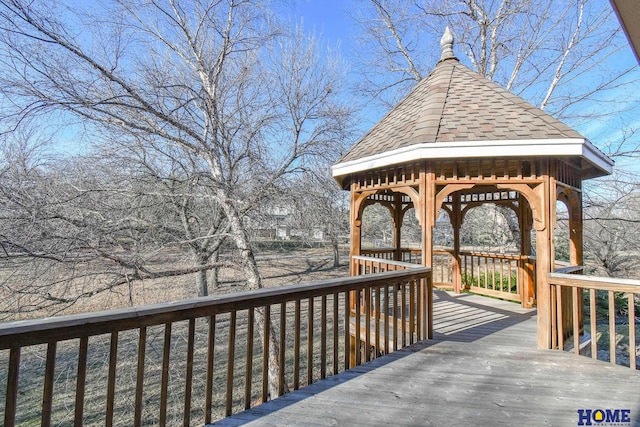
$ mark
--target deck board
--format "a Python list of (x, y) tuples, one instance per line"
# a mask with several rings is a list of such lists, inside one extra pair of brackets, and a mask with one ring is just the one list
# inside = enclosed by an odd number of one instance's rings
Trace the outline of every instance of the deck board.
[(457, 295), (438, 291), (434, 304), (434, 339), (419, 343), (294, 392), (252, 409), (214, 423), (220, 426), (284, 426), (288, 425), (321, 426), (335, 425), (364, 426), (388, 425), (417, 426), (574, 426), (578, 425), (578, 409), (631, 409), (632, 421), (630, 426), (640, 426), (640, 372), (564, 352), (536, 349), (536, 326), (535, 311), (523, 309), (517, 304), (465, 294)]

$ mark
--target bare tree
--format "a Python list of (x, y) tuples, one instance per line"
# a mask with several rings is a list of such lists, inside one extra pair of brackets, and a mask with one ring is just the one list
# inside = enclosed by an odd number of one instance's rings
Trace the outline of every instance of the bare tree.
[[(102, 132), (157, 147), (176, 147), (196, 157), (206, 168), (213, 198), (225, 222), (229, 241), (234, 245), (249, 290), (263, 286), (243, 218), (279, 179), (299, 168), (304, 158), (315, 153), (332, 137), (333, 123), (340, 122), (345, 111), (339, 104), (337, 96), (340, 80), (335, 61), (320, 56), (317, 45), (300, 30), (287, 35), (261, 2), (246, 0), (198, 1), (192, 2), (123, 0), (90, 5), (89, 11), (74, 3), (3, 0), (0, 4), (0, 44), (2, 51), (0, 84), (4, 96), (3, 119), (12, 128), (33, 114), (61, 114), (78, 119)], [(271, 357), (272, 393), (275, 388), (277, 360)], [(271, 355), (277, 355), (276, 343), (271, 339)]]
[(397, 0), (362, 0), (359, 14), (354, 17), (362, 29), (360, 33), (360, 60), (365, 78), (359, 88), (365, 93), (380, 99), (387, 104), (393, 104), (432, 68), (439, 56), (437, 41), (448, 24), (464, 54), (476, 71), (552, 114), (562, 118), (579, 116), (585, 113), (580, 108), (590, 102), (606, 102), (607, 94), (623, 86), (630, 87), (638, 81), (636, 64), (632, 61), (625, 65), (611, 65), (628, 47), (608, 2), (591, 2), (584, 0), (565, 2), (550, 0), (533, 2), (529, 0), (449, 0), (441, 1), (419, 0), (408, 2)]

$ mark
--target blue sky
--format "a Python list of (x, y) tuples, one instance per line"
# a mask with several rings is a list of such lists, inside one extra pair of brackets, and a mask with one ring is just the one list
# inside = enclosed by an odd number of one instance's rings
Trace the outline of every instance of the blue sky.
[[(314, 31), (333, 47), (339, 42), (341, 47), (341, 53), (347, 62), (353, 60), (354, 38), (354, 24), (349, 15), (348, 7), (355, 7), (356, 2), (345, 0), (299, 0), (291, 4), (290, 8), (293, 18), (303, 20), (305, 29)], [(640, 96), (627, 93), (607, 94), (608, 98), (604, 104), (613, 114), (603, 117), (598, 120), (574, 121), (568, 123), (598, 146), (605, 150), (608, 145), (620, 139), (625, 127), (633, 127), (640, 128), (640, 115), (636, 112), (640, 111)], [(630, 48), (625, 48), (612, 62), (612, 66), (627, 66), (637, 63)], [(364, 114), (363, 118), (367, 128), (373, 125), (383, 112), (378, 110), (374, 110)], [(619, 166), (636, 169), (635, 160), (617, 159)], [(460, 57), (461, 61), (468, 64), (466, 58)], [(456, 53), (459, 57), (463, 53), (456, 49)], [(594, 108), (602, 109), (601, 104)], [(636, 79), (639, 72), (635, 72)]]

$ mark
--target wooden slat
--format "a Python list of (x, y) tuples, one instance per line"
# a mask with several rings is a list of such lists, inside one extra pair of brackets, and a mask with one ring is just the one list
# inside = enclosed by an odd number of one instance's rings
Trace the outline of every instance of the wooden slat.
[(594, 360), (598, 358), (597, 341), (597, 323), (596, 300), (596, 289), (589, 289), (590, 308), (590, 312), (591, 346), (591, 356)]
[(159, 422), (160, 426), (165, 426), (167, 419), (168, 389), (169, 373), (171, 339), (172, 323), (166, 323), (165, 326), (163, 349), (162, 375), (161, 382), (161, 390), (160, 407)]
[(255, 314), (253, 308), (249, 308), (247, 316), (247, 329), (246, 346), (245, 369), (245, 381), (244, 404), (245, 410), (251, 408), (252, 377), (253, 363), (253, 346), (254, 324), (254, 318)]
[(43, 392), (41, 426), (44, 427), (49, 427), (51, 424), (51, 420), (53, 396), (53, 387), (55, 379), (55, 369), (57, 342), (56, 342), (52, 342), (47, 345), (47, 352), (45, 368), (45, 378)]
[[(562, 298), (562, 286), (556, 286), (556, 307), (555, 309), (557, 313), (557, 327), (558, 343), (558, 347), (560, 350), (564, 350), (564, 325), (562, 307), (563, 307)], [(552, 312), (554, 309), (552, 306)]]
[(339, 296), (337, 292), (333, 296), (333, 375), (337, 375), (339, 368), (339, 330)]
[(229, 330), (228, 335), (227, 373), (226, 378), (225, 416), (229, 416), (232, 414), (233, 402), (233, 391), (234, 373), (235, 351), (235, 338), (236, 332), (237, 312), (233, 310), (230, 314)]
[(6, 391), (4, 425), (6, 427), (13, 427), (15, 424), (17, 401), (20, 360), (21, 348), (11, 348), (9, 356), (9, 364)]
[(321, 380), (326, 378), (327, 352), (327, 296), (323, 295), (321, 299), (321, 335), (320, 339), (321, 343), (320, 356), (321, 358), (320, 375)]
[(308, 323), (307, 330), (308, 328), (307, 343), (307, 385), (312, 384), (313, 382), (313, 357), (314, 353), (313, 348), (314, 340), (314, 336), (313, 332), (314, 328), (314, 299), (309, 297), (308, 304)]
[(399, 318), (398, 311), (398, 285), (392, 285), (393, 293), (393, 311), (392, 309), (393, 317), (393, 351), (398, 351), (398, 341), (399, 337), (398, 322)]
[(354, 297), (356, 302), (354, 313), (354, 331), (355, 339), (354, 337), (355, 347), (355, 366), (361, 365), (361, 327), (362, 297), (362, 290), (359, 290), (354, 293)]
[(110, 427), (114, 424), (113, 423), (114, 408), (115, 392), (117, 358), (118, 336), (118, 332), (111, 333), (108, 376), (107, 389), (107, 396), (105, 420), (105, 426)]
[(371, 315), (371, 290), (368, 286), (364, 290), (364, 300), (365, 332), (365, 342), (364, 351), (365, 361), (367, 362), (371, 360)]
[(410, 285), (409, 294), (409, 320), (410, 318), (409, 329), (410, 339), (409, 343), (412, 344), (415, 342), (414, 333), (415, 335), (415, 323), (416, 325), (415, 318), (416, 313), (415, 304), (416, 306), (415, 295), (416, 294), (415, 290), (418, 284), (418, 281), (412, 281)]
[(615, 295), (613, 291), (608, 291), (609, 313), (609, 330), (610, 344), (609, 348), (610, 356), (610, 361), (612, 364), (616, 364), (616, 342), (615, 311)]
[(279, 376), (278, 380), (279, 396), (283, 395), (285, 391), (285, 357), (286, 335), (286, 303), (280, 303), (280, 334), (279, 343)]
[(215, 348), (216, 320), (216, 316), (214, 314), (208, 318), (209, 327), (208, 331), (207, 348), (206, 376), (205, 393), (205, 424), (208, 424), (212, 422), (212, 418), (211, 413), (213, 402), (214, 370)]
[(143, 396), (145, 363), (146, 347), (146, 342), (147, 328), (145, 327), (139, 329), (138, 352), (136, 374), (135, 410), (134, 411), (134, 426), (138, 427), (142, 425)]
[(346, 370), (350, 368), (350, 360), (351, 356), (350, 351), (350, 314), (351, 310), (350, 297), (350, 292), (344, 292), (344, 301), (345, 299), (344, 308), (344, 358), (344, 369)]
[(374, 339), (375, 343), (375, 353), (374, 357), (377, 358), (380, 352), (380, 330), (381, 298), (381, 288), (375, 288), (375, 323), (374, 327), (375, 331), (375, 335)]
[(300, 373), (300, 357), (301, 323), (301, 302), (298, 298), (295, 302), (294, 325), (294, 356), (293, 365), (293, 389), (295, 390), (299, 389), (300, 383), (299, 377)]
[(402, 335), (401, 344), (404, 348), (407, 344), (407, 323), (406, 302), (407, 304), (406, 297), (406, 284), (403, 282), (400, 286), (401, 298), (400, 314), (401, 322), (401, 337)]
[(385, 284), (384, 288), (384, 303), (382, 308), (384, 317), (384, 354), (389, 354), (389, 344), (390, 337), (389, 322), (389, 286)]
[(633, 294), (628, 294), (628, 308), (629, 330), (629, 343), (630, 369), (637, 369), (636, 364), (636, 337), (635, 324), (636, 326), (635, 317), (635, 303)]
[(263, 350), (262, 359), (262, 401), (263, 403), (267, 401), (269, 396), (269, 360), (270, 354), (269, 350), (271, 317), (270, 306), (268, 305), (264, 307), (264, 320), (263, 341), (262, 346)]
[(195, 319), (189, 319), (188, 328), (187, 351), (186, 364), (184, 402), (184, 408), (183, 423), (184, 427), (188, 427), (191, 423), (191, 398), (192, 394), (193, 372), (194, 351), (195, 345)]
[(580, 354), (580, 334), (579, 311), (579, 305), (577, 304), (582, 304), (582, 301), (579, 301), (578, 294), (579, 291), (578, 288), (572, 288), (572, 316), (573, 330), (574, 346), (574, 350), (575, 354)]
[(78, 362), (76, 384), (75, 409), (74, 414), (74, 427), (82, 427), (84, 424), (83, 419), (84, 403), (84, 399), (86, 380), (87, 354), (88, 352), (88, 337), (86, 336), (80, 339), (78, 358)]

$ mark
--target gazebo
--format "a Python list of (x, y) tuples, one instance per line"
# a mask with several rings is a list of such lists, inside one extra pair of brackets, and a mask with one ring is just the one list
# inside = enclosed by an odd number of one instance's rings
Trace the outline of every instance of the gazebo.
[[(551, 348), (556, 340), (551, 327), (556, 320), (550, 308), (555, 296), (551, 294), (547, 274), (557, 270), (554, 243), (557, 201), (565, 203), (569, 216), (570, 265), (579, 266), (583, 264), (582, 235), (582, 181), (612, 173), (613, 161), (575, 130), (463, 65), (453, 54), (453, 38), (448, 27), (441, 41), (442, 54), (434, 70), (352, 147), (332, 169), (333, 176), (344, 190), (350, 190), (351, 210), (351, 275), (386, 270), (392, 264), (397, 268), (407, 261), (442, 270), (444, 264), (449, 272), (450, 287), (458, 293), (466, 287), (488, 295), (520, 301), (524, 307), (538, 306), (538, 347)], [(460, 230), (467, 211), (485, 203), (498, 204), (515, 210), (520, 228), (520, 255), (506, 257), (495, 254), (477, 254), (460, 251)], [(386, 252), (363, 252), (361, 240), (363, 210), (371, 204), (380, 204), (390, 210), (394, 228), (394, 247)], [(401, 227), (405, 213), (413, 207), (421, 229), (421, 249), (415, 254), (401, 246)], [(441, 210), (447, 212), (453, 231), (453, 248), (445, 253), (434, 251), (433, 230)], [(532, 230), (534, 234), (535, 257), (532, 256)], [(565, 316), (563, 322), (571, 322), (571, 316)]]

